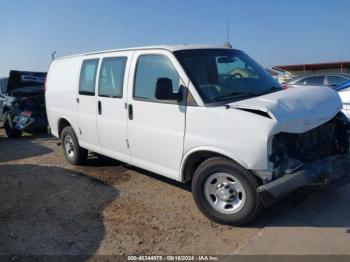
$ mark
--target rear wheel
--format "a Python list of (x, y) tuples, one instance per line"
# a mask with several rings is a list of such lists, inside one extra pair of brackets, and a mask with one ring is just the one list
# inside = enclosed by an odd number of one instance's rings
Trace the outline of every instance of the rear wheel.
[(72, 127), (68, 126), (63, 129), (61, 136), (62, 140), (62, 144), (65, 157), (71, 164), (75, 165), (79, 165), (85, 162), (87, 158), (88, 152), (86, 149), (80, 147), (74, 131)]
[(21, 137), (22, 133), (23, 132), (15, 128), (12, 122), (12, 117), (10, 113), (7, 113), (4, 120), (4, 128), (6, 133), (8, 137), (9, 138), (14, 139), (12, 138), (17, 138)]
[(246, 170), (231, 160), (220, 157), (215, 157), (205, 161), (199, 166), (194, 175), (192, 182), (192, 190), (194, 199), (201, 212), (210, 219), (221, 224), (238, 225), (246, 224), (257, 216), (262, 208), (262, 205), (257, 192), (257, 183), (254, 177)]

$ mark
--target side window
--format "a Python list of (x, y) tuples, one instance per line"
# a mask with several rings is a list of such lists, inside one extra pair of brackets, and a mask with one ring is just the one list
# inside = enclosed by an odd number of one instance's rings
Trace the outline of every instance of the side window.
[(123, 86), (125, 67), (127, 59), (126, 57), (115, 57), (113, 58), (107, 58), (103, 59), (100, 71), (99, 83), (98, 96), (117, 98), (115, 97), (122, 97), (123, 93)]
[(324, 85), (324, 76), (312, 76), (314, 77), (310, 77), (306, 78), (306, 84), (309, 85)]
[(141, 55), (138, 59), (135, 78), (134, 91), (134, 98), (153, 101), (158, 101), (155, 97), (155, 91), (157, 80), (160, 78), (168, 78), (172, 80), (173, 88), (173, 93), (178, 92), (179, 86), (180, 78), (176, 70), (173, 66), (171, 62), (166, 56), (160, 55)]
[(327, 77), (328, 83), (328, 85), (335, 86), (339, 85), (345, 82), (346, 81), (348, 80), (344, 77), (338, 76), (329, 76)]
[(84, 95), (88, 95), (92, 96), (95, 94), (95, 90), (96, 74), (99, 59), (92, 59), (90, 60), (85, 60), (82, 65), (80, 76), (79, 87), (79, 94)]
[(307, 82), (305, 81), (306, 79), (306, 78), (303, 78), (297, 82), (295, 83), (299, 85), (303, 85)]

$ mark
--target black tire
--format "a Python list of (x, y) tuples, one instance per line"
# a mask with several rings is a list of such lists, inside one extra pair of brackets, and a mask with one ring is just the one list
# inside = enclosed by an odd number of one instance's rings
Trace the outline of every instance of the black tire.
[[(257, 191), (258, 184), (256, 180), (250, 172), (242, 167), (234, 161), (221, 157), (214, 157), (203, 162), (196, 170), (192, 182), (192, 192), (195, 202), (202, 213), (210, 219), (218, 223), (222, 224), (239, 226), (247, 223), (255, 218), (260, 212), (262, 208), (262, 204)], [(214, 208), (206, 196), (205, 189), (206, 182), (211, 180), (215, 174), (228, 174), (233, 176), (240, 184), (243, 187), (245, 196), (240, 208), (237, 212), (228, 214), (224, 212), (220, 212)], [(212, 202), (218, 201), (214, 196)], [(213, 186), (217, 188), (216, 184)], [(235, 197), (239, 196), (237, 193)]]
[(9, 137), (7, 138), (13, 139), (18, 138), (22, 136), (22, 131), (19, 130), (13, 127), (11, 129), (11, 126), (9, 122), (12, 116), (10, 114), (6, 114), (5, 118), (4, 119), (4, 127), (6, 134)]
[[(64, 128), (61, 134), (63, 152), (65, 157), (71, 164), (75, 165), (79, 165), (83, 164), (86, 160), (88, 155), (88, 150), (85, 149), (81, 147), (80, 146), (77, 139), (74, 131), (72, 127), (70, 126), (69, 126)], [(66, 144), (68, 141), (72, 151), (66, 148)]]

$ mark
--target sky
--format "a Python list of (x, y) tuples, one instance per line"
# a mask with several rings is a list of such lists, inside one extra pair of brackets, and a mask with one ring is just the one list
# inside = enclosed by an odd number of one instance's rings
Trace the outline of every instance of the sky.
[(344, 0), (202, 0), (54, 0), (0, 0), (0, 76), (7, 76), (10, 69), (46, 71), (50, 62), (52, 51), (56, 50), (56, 57), (92, 51), (159, 44), (207, 44), (222, 45), (227, 39), (227, 23), (230, 23), (230, 41), (234, 48), (243, 50), (265, 67), (270, 67), (275, 65), (350, 60), (350, 0)]

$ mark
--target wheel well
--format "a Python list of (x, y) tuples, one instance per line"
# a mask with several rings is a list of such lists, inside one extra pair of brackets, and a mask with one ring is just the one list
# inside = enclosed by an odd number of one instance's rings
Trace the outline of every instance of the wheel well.
[(214, 152), (208, 151), (199, 151), (190, 155), (186, 160), (185, 164), (183, 168), (183, 173), (182, 177), (184, 182), (190, 182), (192, 179), (194, 173), (200, 164), (204, 162), (206, 160), (213, 157), (223, 157), (228, 158), (223, 155)]
[[(231, 159), (226, 156), (215, 152), (207, 151), (199, 151), (190, 155), (186, 160), (183, 170), (183, 175), (182, 175), (184, 183), (191, 182), (193, 175), (200, 164), (204, 162), (206, 160), (213, 157), (221, 157), (229, 159), (233, 161), (235, 161)], [(253, 176), (259, 185), (263, 184), (262, 183), (261, 179), (251, 172)]]
[(65, 127), (70, 126), (72, 125), (65, 119), (61, 118), (59, 121), (58, 126), (58, 134), (60, 138), (61, 136), (62, 131)]

